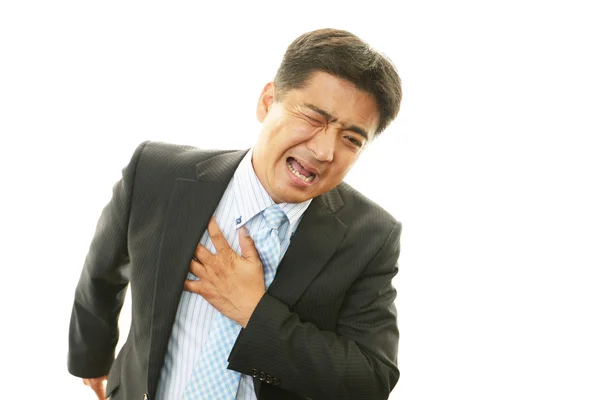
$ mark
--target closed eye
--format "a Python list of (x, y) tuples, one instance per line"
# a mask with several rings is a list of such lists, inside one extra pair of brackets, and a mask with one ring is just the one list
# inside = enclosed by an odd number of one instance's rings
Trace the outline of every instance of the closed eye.
[(352, 136), (349, 135), (344, 137), (354, 145), (359, 148), (363, 145), (361, 141), (358, 140)]
[(312, 122), (316, 124), (322, 124), (322, 122), (318, 120), (307, 115), (305, 115), (307, 119), (308, 119)]

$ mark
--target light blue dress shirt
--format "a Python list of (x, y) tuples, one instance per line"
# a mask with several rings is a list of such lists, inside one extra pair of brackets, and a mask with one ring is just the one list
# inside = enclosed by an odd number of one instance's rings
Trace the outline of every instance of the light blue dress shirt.
[[(213, 320), (218, 311), (198, 294), (184, 291), (180, 300), (158, 385), (157, 396), (158, 400), (180, 400), (195, 367), (202, 354), (203, 347), (208, 337)], [(251, 236), (266, 224), (261, 211), (275, 204), (256, 176), (251, 162), (252, 150), (250, 150), (242, 160), (227, 187), (215, 211), (215, 218), (229, 244), (236, 252), (240, 253), (238, 229), (245, 225)], [(280, 262), (289, 246), (291, 238), (311, 200), (300, 203), (279, 203), (289, 221), (284, 224), (279, 231), (281, 245)], [(236, 400), (256, 400), (252, 376), (242, 375), (237, 394)], [(214, 253), (215, 251), (206, 230), (199, 242)], [(189, 272), (188, 279), (198, 279)]]

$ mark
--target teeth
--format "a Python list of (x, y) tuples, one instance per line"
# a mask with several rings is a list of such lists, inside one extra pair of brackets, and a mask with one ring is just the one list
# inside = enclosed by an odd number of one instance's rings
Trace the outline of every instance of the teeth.
[(313, 181), (315, 176), (313, 175), (306, 177), (293, 168), (290, 162), (287, 162), (287, 166), (290, 171), (296, 176), (306, 182), (311, 182)]

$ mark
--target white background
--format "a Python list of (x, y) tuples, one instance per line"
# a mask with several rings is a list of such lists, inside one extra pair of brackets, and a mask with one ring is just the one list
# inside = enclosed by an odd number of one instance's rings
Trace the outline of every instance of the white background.
[[(1, 261), (2, 357), (0, 364), (3, 397), (26, 398), (94, 399), (94, 394), (66, 371), (67, 335), (73, 293), (100, 212), (137, 144), (148, 139), (213, 148), (251, 147), (259, 128), (253, 112), (261, 88), (272, 78), (286, 46), (301, 33), (324, 26), (351, 30), (395, 61), (403, 82), (404, 98), (399, 118), (364, 154), (347, 180), (390, 211), (404, 225), (399, 275), (395, 281), (401, 334), (399, 358), (401, 377), (391, 399), (600, 399), (599, 253), (600, 227), (598, 112), (600, 107), (599, 16), (589, 1), (329, 1), (219, 3), (215, 2), (39, 1), (14, 0), (0, 4)], [(127, 335), (130, 308), (123, 311), (122, 337)]]

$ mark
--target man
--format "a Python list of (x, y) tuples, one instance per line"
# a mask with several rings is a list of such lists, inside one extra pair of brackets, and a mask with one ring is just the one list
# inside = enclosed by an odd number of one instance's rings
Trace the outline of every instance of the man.
[[(396, 364), (398, 336), (392, 279), (397, 272), (401, 223), (342, 181), (367, 145), (397, 116), (401, 97), (400, 80), (391, 62), (348, 31), (325, 29), (303, 34), (289, 46), (273, 82), (264, 87), (257, 103), (257, 117), (263, 126), (257, 142), (250, 151), (204, 151), (189, 147), (147, 142), (139, 145), (101, 216), (76, 291), (70, 329), (69, 370), (94, 389), (99, 398), (104, 398), (103, 380), (107, 378), (106, 395), (113, 399), (386, 399), (400, 376)], [(117, 322), (127, 285), (131, 284), (132, 320), (128, 339), (114, 362), (114, 350), (118, 336)]]

